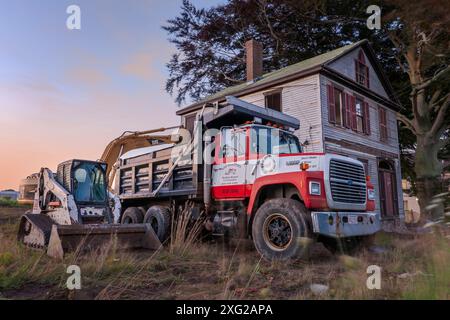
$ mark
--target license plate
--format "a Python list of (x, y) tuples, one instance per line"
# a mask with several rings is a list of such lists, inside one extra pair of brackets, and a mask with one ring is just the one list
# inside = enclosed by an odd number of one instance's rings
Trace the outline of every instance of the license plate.
[(348, 223), (351, 224), (356, 224), (358, 223), (358, 219), (357, 219), (358, 217), (353, 215), (349, 215), (351, 216), (348, 216)]

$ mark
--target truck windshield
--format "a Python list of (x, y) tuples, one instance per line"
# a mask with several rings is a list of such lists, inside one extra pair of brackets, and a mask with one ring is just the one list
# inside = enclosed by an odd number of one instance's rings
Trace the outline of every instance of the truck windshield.
[(98, 203), (106, 201), (106, 193), (105, 172), (99, 164), (91, 163), (82, 163), (75, 168), (74, 173), (74, 197), (76, 202), (85, 202)]
[(301, 153), (302, 149), (297, 137), (294, 135), (288, 132), (274, 128), (261, 126), (255, 126), (251, 128), (251, 152), (261, 154), (290, 154)]

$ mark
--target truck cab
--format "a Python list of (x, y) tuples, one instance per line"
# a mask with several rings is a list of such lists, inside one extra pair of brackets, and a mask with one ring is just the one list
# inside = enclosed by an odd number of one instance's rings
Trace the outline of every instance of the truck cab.
[[(237, 203), (246, 208), (250, 229), (259, 214), (259, 210), (264, 203), (281, 199), (298, 202), (302, 217), (305, 221), (305, 227), (309, 232), (323, 237), (327, 245), (336, 239), (370, 236), (380, 229), (379, 215), (374, 212), (374, 197), (373, 188), (365, 174), (364, 167), (360, 161), (339, 155), (319, 153), (304, 153), (297, 136), (292, 132), (277, 125), (248, 123), (240, 126), (230, 127), (222, 127), (215, 140), (215, 156), (212, 168), (211, 194), (214, 202)], [(288, 217), (279, 214), (272, 224), (278, 227), (270, 231), (270, 223), (262, 223), (266, 236), (264, 241), (270, 241), (270, 234), (279, 233), (279, 226), (285, 226), (285, 244), (289, 242), (293, 236), (292, 223)], [(280, 249), (280, 243), (273, 248)]]

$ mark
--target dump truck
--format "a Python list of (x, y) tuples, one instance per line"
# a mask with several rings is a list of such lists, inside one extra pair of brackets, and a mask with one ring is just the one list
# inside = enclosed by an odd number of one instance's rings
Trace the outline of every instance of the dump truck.
[(107, 172), (107, 164), (103, 162), (73, 159), (62, 163), (58, 166), (56, 174), (47, 168), (42, 168), (39, 173), (34, 177), (37, 181), (32, 210), (21, 217), (18, 234), (18, 240), (27, 246), (32, 248), (45, 250), (49, 256), (56, 258), (63, 258), (66, 253), (88, 249), (96, 249), (104, 245), (113, 244), (117, 247), (124, 248), (144, 248), (157, 249), (162, 245), (150, 226), (145, 224), (130, 224), (126, 225), (117, 223), (121, 212), (120, 201), (115, 195), (108, 191)]
[(204, 226), (207, 231), (214, 235), (252, 239), (257, 251), (267, 260), (283, 260), (301, 257), (312, 239), (317, 239), (333, 250), (357, 246), (363, 243), (380, 229), (380, 217), (374, 210), (374, 189), (365, 173), (364, 165), (360, 161), (344, 156), (319, 152), (315, 153), (306, 153), (294, 132), (301, 126), (298, 119), (277, 111), (257, 106), (233, 97), (227, 97), (225, 104), (205, 105), (197, 115), (197, 120), (192, 136), (185, 130), (179, 143), (168, 143), (156, 145), (143, 154), (131, 157), (121, 157), (117, 166), (114, 188), (121, 203), (120, 221), (124, 224), (149, 224), (163, 244), (170, 236), (172, 219), (177, 219), (180, 210), (189, 202), (193, 217), (204, 215), (206, 219)]

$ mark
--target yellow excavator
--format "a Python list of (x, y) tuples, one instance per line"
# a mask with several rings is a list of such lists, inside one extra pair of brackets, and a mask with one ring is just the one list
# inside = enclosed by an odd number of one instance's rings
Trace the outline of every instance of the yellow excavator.
[[(158, 144), (175, 143), (180, 138), (175, 134), (153, 134), (174, 129), (179, 127), (171, 127), (135, 132), (126, 132), (109, 143), (98, 161), (94, 161), (74, 159), (61, 163), (58, 167), (56, 174), (47, 168), (42, 168), (39, 173), (30, 176), (30, 181), (26, 180), (28, 189), (35, 183), (32, 209), (21, 217), (18, 234), (18, 240), (29, 247), (46, 250), (49, 256), (62, 259), (65, 253), (82, 249), (93, 249), (112, 241), (120, 248), (144, 248), (157, 249), (162, 245), (149, 224), (120, 224), (121, 207), (119, 198), (112, 192), (111, 187), (115, 172), (115, 164), (125, 152)], [(29, 200), (21, 198), (21, 204)]]

